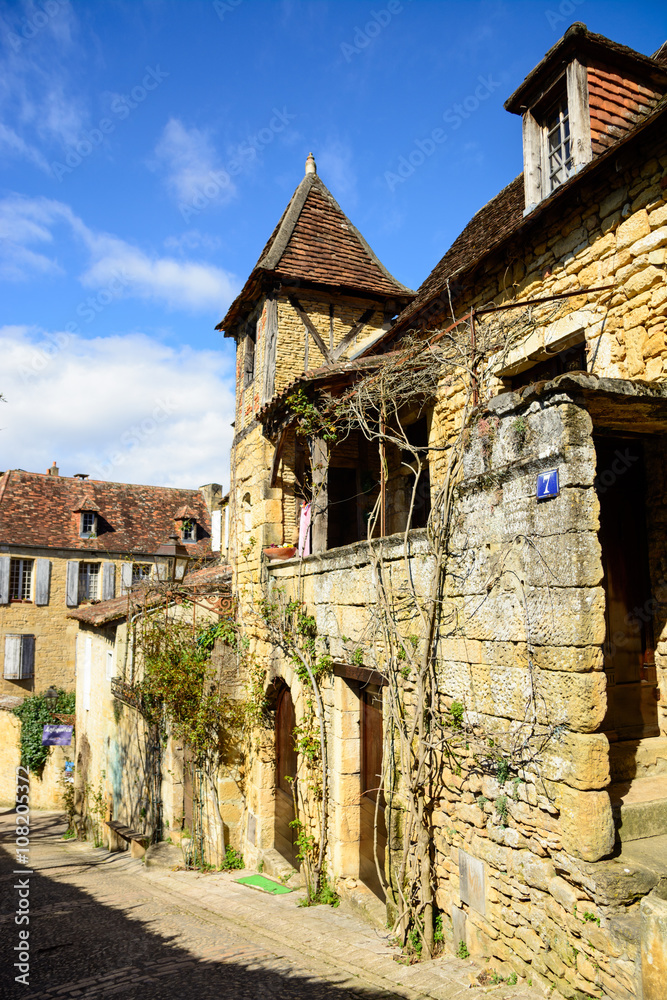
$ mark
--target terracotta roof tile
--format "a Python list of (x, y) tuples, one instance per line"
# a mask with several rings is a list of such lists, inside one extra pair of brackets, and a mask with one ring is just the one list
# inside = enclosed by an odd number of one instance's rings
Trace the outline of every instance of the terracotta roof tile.
[(234, 326), (256, 300), (263, 279), (269, 276), (276, 281), (290, 283), (303, 281), (329, 288), (355, 290), (382, 299), (397, 298), (405, 303), (414, 297), (414, 291), (399, 283), (381, 263), (359, 232), (349, 220), (317, 174), (307, 174), (295, 192), (284, 214), (274, 230), (244, 288), (216, 329), (224, 330), (227, 337), (232, 335)]
[(187, 546), (193, 557), (203, 558), (210, 555), (210, 515), (201, 491), (90, 480), (85, 485), (85, 500), (93, 505), (84, 508), (98, 511), (98, 533), (96, 538), (84, 539), (79, 536), (79, 511), (82, 498), (82, 485), (80, 479), (11, 470), (0, 476), (0, 544), (57, 548), (91, 552), (145, 555), (151, 555), (176, 530), (174, 511), (185, 506), (195, 512), (199, 528), (200, 540)]

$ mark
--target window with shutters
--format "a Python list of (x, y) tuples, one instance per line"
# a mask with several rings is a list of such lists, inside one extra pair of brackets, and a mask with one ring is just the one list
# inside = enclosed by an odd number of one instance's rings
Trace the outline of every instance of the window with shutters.
[(131, 581), (133, 586), (149, 580), (151, 573), (151, 564), (144, 564), (132, 563), (132, 574)]
[(34, 672), (34, 657), (35, 637), (31, 634), (7, 634), (5, 638), (4, 653), (4, 664), (3, 675), (6, 680), (25, 680), (31, 678)]
[(546, 113), (543, 120), (543, 131), (545, 147), (543, 153), (543, 159), (547, 185), (545, 194), (549, 194), (570, 177), (574, 170), (567, 99), (564, 94)]
[(79, 580), (78, 597), (79, 601), (88, 600), (97, 600), (99, 596), (100, 563), (84, 562), (79, 563)]
[(31, 600), (32, 592), (33, 560), (29, 559), (12, 559), (10, 566), (10, 600)]
[(97, 516), (95, 512), (91, 511), (83, 511), (81, 515), (81, 521), (80, 536), (83, 538), (87, 538), (96, 537), (97, 533)]

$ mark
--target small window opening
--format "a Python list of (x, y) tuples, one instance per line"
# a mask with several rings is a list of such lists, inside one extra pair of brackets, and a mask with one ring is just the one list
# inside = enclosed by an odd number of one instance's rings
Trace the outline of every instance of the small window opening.
[(196, 522), (191, 519), (183, 521), (181, 531), (181, 541), (185, 543), (192, 543), (197, 541), (197, 533)]
[(95, 512), (91, 511), (84, 511), (81, 515), (81, 528), (80, 533), (82, 538), (88, 538), (95, 537), (97, 533), (97, 517)]
[(245, 339), (244, 362), (244, 387), (251, 385), (255, 378), (256, 338), (256, 327), (254, 323), (248, 327)]
[(585, 344), (580, 343), (562, 351), (552, 357), (537, 363), (530, 368), (512, 377), (510, 381), (512, 390), (516, 390), (539, 381), (549, 381), (566, 372), (576, 371), (587, 372), (587, 362)]

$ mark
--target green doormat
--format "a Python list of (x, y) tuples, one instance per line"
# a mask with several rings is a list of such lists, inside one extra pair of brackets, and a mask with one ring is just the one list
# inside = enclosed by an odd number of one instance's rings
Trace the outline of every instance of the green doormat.
[(282, 884), (276, 882), (260, 874), (247, 876), (234, 880), (235, 881), (274, 895), (293, 892), (293, 890)]

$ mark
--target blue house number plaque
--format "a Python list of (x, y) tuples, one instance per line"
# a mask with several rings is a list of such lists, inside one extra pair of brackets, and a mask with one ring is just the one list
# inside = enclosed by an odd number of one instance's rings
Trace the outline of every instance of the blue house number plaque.
[(559, 474), (558, 469), (554, 469), (537, 474), (537, 481), (536, 496), (538, 500), (543, 500), (555, 497), (559, 495)]

